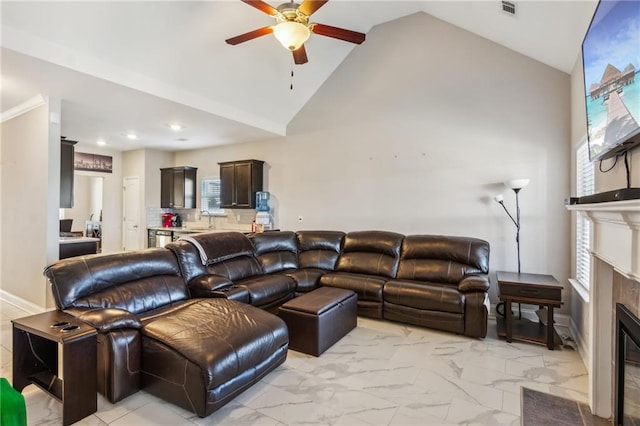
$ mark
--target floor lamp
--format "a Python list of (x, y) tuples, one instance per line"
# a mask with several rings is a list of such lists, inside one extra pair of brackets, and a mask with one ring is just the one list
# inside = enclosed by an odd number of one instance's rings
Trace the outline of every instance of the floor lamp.
[(513, 217), (504, 204), (504, 200), (502, 194), (498, 194), (493, 199), (500, 204), (503, 208), (516, 227), (517, 263), (518, 261), (518, 274), (522, 273), (521, 272), (520, 249), (520, 213), (519, 200), (518, 196), (521, 189), (527, 186), (530, 180), (528, 179), (514, 179), (503, 183), (514, 191), (516, 200), (516, 218)]

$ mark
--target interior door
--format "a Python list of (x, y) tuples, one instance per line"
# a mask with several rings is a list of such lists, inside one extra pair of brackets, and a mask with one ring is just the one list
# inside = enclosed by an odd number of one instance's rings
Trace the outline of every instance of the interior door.
[(137, 250), (143, 248), (142, 240), (142, 236), (140, 228), (140, 201), (141, 197), (140, 190), (140, 178), (136, 176), (134, 177), (125, 177), (123, 184), (123, 230), (124, 234), (123, 239), (124, 244), (123, 251)]

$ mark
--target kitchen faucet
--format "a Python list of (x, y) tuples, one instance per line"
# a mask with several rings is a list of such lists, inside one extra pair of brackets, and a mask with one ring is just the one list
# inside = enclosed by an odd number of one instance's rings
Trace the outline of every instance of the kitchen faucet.
[(201, 210), (201, 215), (205, 215), (208, 216), (208, 228), (213, 228), (212, 223), (212, 215), (209, 211), (205, 210)]

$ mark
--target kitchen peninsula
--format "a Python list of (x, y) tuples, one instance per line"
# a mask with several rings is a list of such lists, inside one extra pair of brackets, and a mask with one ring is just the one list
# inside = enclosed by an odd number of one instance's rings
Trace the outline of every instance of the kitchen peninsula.
[(99, 238), (76, 236), (71, 236), (67, 237), (59, 237), (59, 259), (63, 259), (71, 257), (89, 254), (97, 254), (100, 240)]

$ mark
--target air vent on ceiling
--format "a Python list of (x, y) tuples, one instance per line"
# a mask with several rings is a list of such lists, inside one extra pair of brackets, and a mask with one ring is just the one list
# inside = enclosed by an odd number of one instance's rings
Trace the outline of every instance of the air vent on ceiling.
[(517, 15), (516, 14), (516, 4), (513, 2), (505, 0), (502, 0), (502, 11), (513, 16)]

